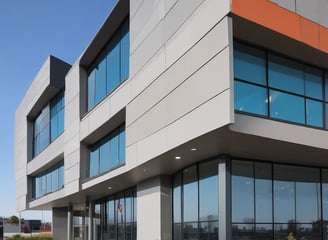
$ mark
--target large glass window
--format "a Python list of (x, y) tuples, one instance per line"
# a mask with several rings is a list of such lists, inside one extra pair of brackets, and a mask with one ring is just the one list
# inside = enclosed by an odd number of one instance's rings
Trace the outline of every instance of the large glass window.
[(263, 115), (267, 115), (268, 113), (267, 89), (263, 87), (243, 82), (237, 81), (235, 81), (235, 96), (234, 94), (235, 99), (234, 101), (235, 105), (235, 109), (239, 111), (247, 112), (255, 114)]
[(95, 240), (119, 240), (123, 239), (130, 240), (135, 240), (137, 235), (136, 234), (137, 228), (136, 203), (136, 194), (135, 189), (130, 189), (123, 192), (110, 196), (108, 198), (96, 202), (94, 215), (96, 219), (94, 226)]
[(49, 193), (56, 191), (64, 187), (64, 166), (63, 161), (55, 166), (44, 172), (34, 177), (33, 178), (33, 198), (37, 198)]
[(103, 99), (108, 95), (120, 84), (128, 78), (129, 74), (129, 58), (130, 50), (129, 27), (129, 20), (127, 19), (117, 31), (97, 58), (96, 58), (94, 63), (89, 70), (88, 79), (88, 110), (92, 109), (96, 105)]
[(50, 133), (51, 137), (51, 141), (54, 141), (59, 135), (63, 133), (64, 129), (64, 93), (62, 92), (56, 96), (50, 103), (50, 123), (51, 129)]
[(218, 162), (215, 160), (200, 163), (189, 167), (177, 173), (173, 177), (173, 232), (175, 240), (186, 239), (202, 239), (206, 240), (213, 239), (218, 239)]
[(89, 161), (89, 176), (92, 177), (122, 165), (125, 163), (125, 126), (123, 125), (115, 130), (104, 139), (92, 146), (90, 150)]
[(64, 92), (61, 92), (55, 97), (41, 110), (41, 112), (34, 121), (33, 126), (34, 126), (33, 141), (33, 156), (35, 156), (43, 150), (61, 134), (63, 133), (64, 129)]
[(234, 102), (236, 111), (244, 112), (296, 123), (309, 126), (321, 128), (328, 128), (327, 116), (324, 116), (324, 110), (327, 100), (328, 84), (323, 71), (317, 68), (308, 65), (270, 52), (237, 42), (234, 42), (234, 69), (235, 87)]
[[(232, 229), (233, 239), (318, 239), (322, 239), (322, 230), (327, 226), (326, 222), (322, 220), (321, 215), (325, 220), (325, 213), (322, 214), (322, 208), (325, 212), (326, 188), (325, 181), (327, 177), (327, 172), (318, 168), (294, 166), (239, 160), (232, 160)], [(321, 184), (320, 176), (322, 176), (322, 189)], [(321, 190), (323, 196), (321, 199)], [(323, 198), (323, 204), (320, 203)]]
[(34, 122), (34, 156), (41, 152), (43, 150), (48, 146), (50, 142), (49, 133), (50, 133), (49, 124), (50, 119), (49, 118), (49, 107), (47, 106), (43, 108), (41, 112)]

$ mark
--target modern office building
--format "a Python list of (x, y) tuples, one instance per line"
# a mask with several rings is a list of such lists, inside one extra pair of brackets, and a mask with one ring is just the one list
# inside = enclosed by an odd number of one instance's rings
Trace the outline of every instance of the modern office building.
[(262, 239), (328, 239), (328, 6), (327, 0), (130, 0), (119, 0), (109, 16), (90, 44), (72, 66), (52, 56), (46, 62), (34, 80), (16, 112), (15, 141), (15, 166), (17, 186), (17, 211), (29, 209), (48, 209), (53, 211), (53, 236), (58, 239), (136, 239), (140, 240), (169, 239)]

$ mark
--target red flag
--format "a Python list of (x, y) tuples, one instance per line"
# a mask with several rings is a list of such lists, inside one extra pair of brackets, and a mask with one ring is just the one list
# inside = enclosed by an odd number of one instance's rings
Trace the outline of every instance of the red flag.
[(122, 204), (119, 203), (118, 206), (118, 210), (122, 215), (123, 208)]

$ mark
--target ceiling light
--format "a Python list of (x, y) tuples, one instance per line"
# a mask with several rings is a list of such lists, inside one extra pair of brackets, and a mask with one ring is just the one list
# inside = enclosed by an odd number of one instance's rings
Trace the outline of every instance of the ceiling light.
[(179, 156), (175, 156), (175, 160), (176, 158), (178, 160), (182, 158)]
[(196, 151), (198, 149), (196, 148), (191, 148), (190, 151)]

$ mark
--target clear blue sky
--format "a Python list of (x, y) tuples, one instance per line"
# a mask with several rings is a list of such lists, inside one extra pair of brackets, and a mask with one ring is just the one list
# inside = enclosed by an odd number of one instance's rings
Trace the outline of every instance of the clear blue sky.
[[(102, 24), (109, 14), (116, 1), (114, 0), (0, 0), (0, 7), (0, 96), (1, 107), (0, 128), (0, 147), (1, 151), (0, 164), (0, 216), (7, 216), (16, 215), (14, 164), (13, 160), (14, 152), (14, 117), (15, 111), (32, 81), (47, 58), (51, 54), (71, 64), (73, 64), (90, 42)], [(31, 212), (27, 211), (20, 215), (26, 219), (31, 218), (42, 218), (42, 212)], [(49, 220), (51, 217), (51, 213), (43, 212), (44, 220)]]

